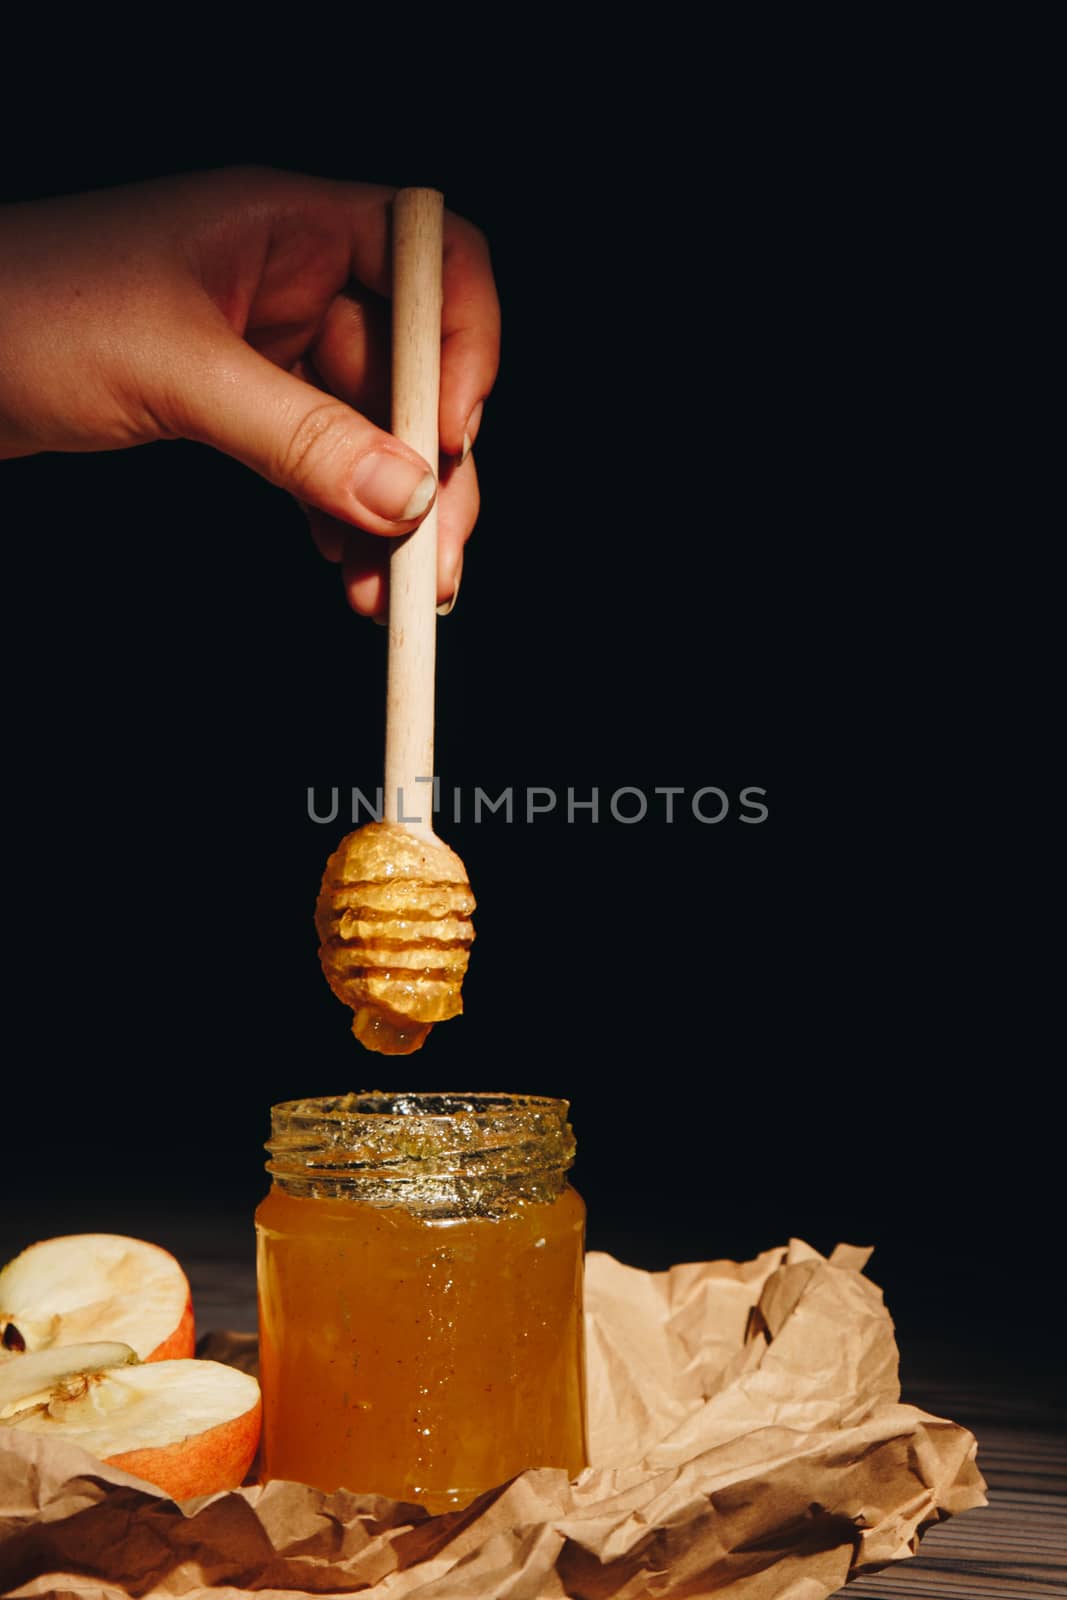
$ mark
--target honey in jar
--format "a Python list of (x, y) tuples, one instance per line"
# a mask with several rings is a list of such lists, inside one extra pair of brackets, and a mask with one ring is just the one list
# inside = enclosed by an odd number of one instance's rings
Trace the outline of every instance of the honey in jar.
[(271, 1190), (257, 1212), (264, 1476), (418, 1502), (433, 1512), (459, 1507), (528, 1467), (562, 1467), (573, 1477), (587, 1464), (582, 1303), (584, 1204), (565, 1178), (575, 1150), (565, 1101), (508, 1095), (369, 1093), (284, 1103), (272, 1109)]

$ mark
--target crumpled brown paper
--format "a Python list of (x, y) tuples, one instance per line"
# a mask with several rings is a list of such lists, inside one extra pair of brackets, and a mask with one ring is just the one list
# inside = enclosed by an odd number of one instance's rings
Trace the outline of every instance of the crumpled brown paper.
[(712, 1262), (648, 1274), (596, 1253), (587, 1258), (591, 1467), (572, 1485), (560, 1470), (530, 1470), (459, 1511), (429, 1518), (421, 1509), (384, 1499), (276, 1482), (177, 1505), (129, 1475), (105, 1467), (78, 1448), (0, 1429), (0, 1592), (7, 1595), (239, 1597), (362, 1594), (370, 1600), (616, 1600), (728, 1593), (740, 1600), (820, 1600), (858, 1573), (913, 1553), (926, 1525), (985, 1501), (973, 1436), (958, 1426), (900, 1403), (894, 1330), (879, 1289), (861, 1273), (869, 1252), (840, 1245), (828, 1260), (796, 1240), (746, 1263)]

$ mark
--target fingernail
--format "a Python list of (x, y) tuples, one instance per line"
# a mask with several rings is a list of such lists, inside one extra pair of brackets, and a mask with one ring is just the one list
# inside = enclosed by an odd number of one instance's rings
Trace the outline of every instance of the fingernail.
[(470, 453), (479, 430), (484, 409), (484, 401), (479, 401), (473, 409), (468, 420), (463, 439), (460, 464), (465, 461)]
[(450, 600), (441, 604), (436, 607), (436, 614), (440, 617), (448, 616), (453, 610), (457, 602), (462, 574), (462, 564), (461, 564), (455, 579), (452, 595)]
[(436, 481), (433, 474), (425, 471), (405, 458), (386, 451), (377, 451), (370, 454), (359, 463), (353, 479), (353, 491), (362, 504), (371, 512), (388, 520), (402, 522), (420, 517), (430, 505), (436, 491)]

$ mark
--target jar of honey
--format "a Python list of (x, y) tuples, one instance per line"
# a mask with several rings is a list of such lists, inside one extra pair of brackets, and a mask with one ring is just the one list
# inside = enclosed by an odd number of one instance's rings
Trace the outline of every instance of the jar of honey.
[(566, 1178), (575, 1150), (566, 1101), (506, 1094), (360, 1094), (283, 1103), (272, 1108), (269, 1170), (274, 1183), (256, 1212), (264, 1476), (418, 1502), (434, 1513), (460, 1506), (528, 1467), (563, 1467), (573, 1477), (587, 1464), (582, 1299), (585, 1206)]

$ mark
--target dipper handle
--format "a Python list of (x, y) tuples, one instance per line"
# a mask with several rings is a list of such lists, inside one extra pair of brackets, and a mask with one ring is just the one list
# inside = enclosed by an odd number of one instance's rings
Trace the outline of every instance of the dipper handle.
[[(437, 544), (437, 500), (415, 532), (396, 542), (390, 554), (384, 820), (432, 832)], [(438, 432), (442, 301), (443, 195), (432, 189), (412, 188), (398, 190), (393, 205), (392, 432), (420, 453), (436, 473), (439, 456)]]

